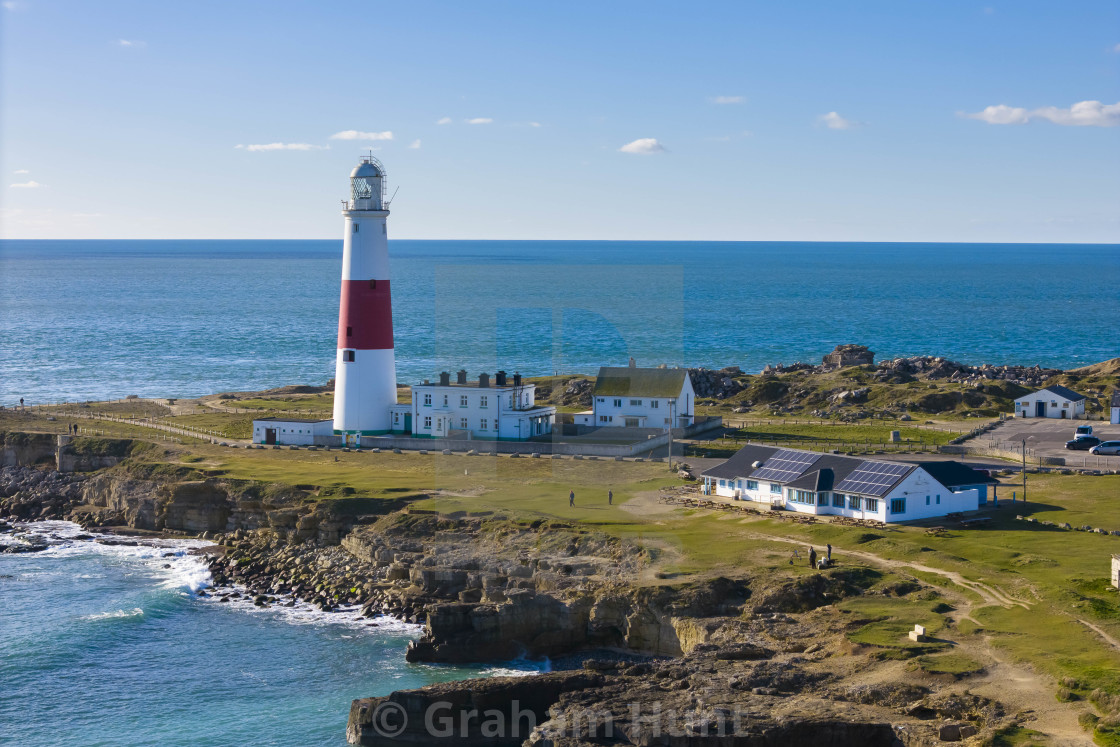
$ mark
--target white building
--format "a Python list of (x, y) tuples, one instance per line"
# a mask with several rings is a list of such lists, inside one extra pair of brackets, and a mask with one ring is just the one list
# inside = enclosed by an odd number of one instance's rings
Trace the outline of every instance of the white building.
[(1110, 424), (1120, 424), (1120, 387), (1112, 392), (1110, 404)]
[(1019, 398), (1015, 400), (1015, 416), (1024, 418), (1037, 417), (1046, 417), (1058, 419), (1073, 419), (1084, 418), (1086, 397), (1062, 386), (1053, 385)]
[(252, 441), (257, 444), (296, 445), (314, 445), (316, 436), (331, 436), (333, 432), (333, 421), (329, 419), (321, 420), (271, 418), (254, 419)]
[(412, 387), (412, 404), (390, 407), (392, 431), (396, 433), (411, 432), (413, 437), (488, 440), (527, 440), (532, 437), (552, 434), (556, 410), (553, 406), (537, 406), (535, 402), (536, 385), (524, 382), (519, 374), (514, 374), (510, 383), (504, 371), (498, 371), (492, 383), (488, 374), (480, 374), (478, 380), (468, 382), (466, 371), (460, 370), (455, 383), (450, 382), (450, 374), (441, 372), (438, 384), (427, 382)]
[(629, 367), (600, 367), (592, 395), (592, 410), (577, 413), (574, 418), (575, 424), (600, 427), (626, 427), (649, 428), (687, 427), (693, 424), (695, 395), (687, 370), (679, 368), (637, 368), (632, 358)]
[(957, 462), (887, 462), (773, 447), (748, 445), (722, 464), (703, 472), (705, 493), (768, 505), (772, 508), (817, 515), (835, 515), (874, 520), (886, 523), (907, 522), (975, 510), (987, 502), (988, 486), (998, 483), (993, 478)]

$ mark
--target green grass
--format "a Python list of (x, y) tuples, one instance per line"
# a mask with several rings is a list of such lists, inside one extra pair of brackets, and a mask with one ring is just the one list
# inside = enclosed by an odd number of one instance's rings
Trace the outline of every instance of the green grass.
[(161, 418), (160, 422), (169, 425), (206, 432), (211, 432), (220, 437), (235, 439), (247, 439), (251, 437), (253, 416), (251, 415), (217, 412), (211, 413), (202, 413)]
[(984, 669), (982, 665), (969, 657), (959, 653), (952, 652), (927, 656), (919, 656), (915, 661), (916, 668), (925, 673), (949, 675), (958, 678), (980, 673)]
[(994, 733), (987, 745), (991, 747), (1027, 747), (1033, 745), (1046, 744), (1046, 736), (1040, 732), (1016, 725), (1012, 725), (1001, 729)]
[(333, 410), (333, 393), (323, 393), (319, 394), (279, 397), (263, 397), (233, 400), (218, 400), (216, 403), (226, 407), (253, 410), (258, 410), (262, 412), (289, 411), (296, 411), (309, 413), (309, 417), (316, 415), (329, 416)]

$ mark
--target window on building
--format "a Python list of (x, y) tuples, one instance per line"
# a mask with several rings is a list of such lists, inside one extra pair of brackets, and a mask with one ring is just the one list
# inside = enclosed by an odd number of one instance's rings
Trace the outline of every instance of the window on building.
[(484, 395), (485, 396), (480, 396), (479, 405), (482, 408), (488, 408), (488, 397)]
[(355, 234), (359, 232), (359, 224), (355, 222), (353, 225), (353, 233), (355, 233)]
[(432, 394), (424, 394), (423, 401), (424, 406), (432, 406)]
[(483, 430), (488, 430), (488, 419), (484, 418), (482, 418), (480, 422), (480, 429)]
[(718, 486), (722, 488), (726, 487), (726, 480), (724, 479), (719, 479), (718, 484)]
[(605, 415), (600, 415), (599, 418), (599, 422), (604, 422), (604, 423), (609, 421), (609, 417)]
[(753, 480), (747, 480), (746, 483), (747, 490), (757, 491), (759, 487), (758, 481)]
[(891, 499), (890, 506), (890, 512), (893, 514), (898, 514), (905, 513), (906, 509), (906, 498), (897, 498)]
[(792, 489), (788, 489), (787, 495), (789, 500), (793, 502), (808, 505), (816, 505), (816, 495), (812, 491), (808, 491)]
[(870, 498), (865, 498), (864, 501), (864, 510), (868, 512), (877, 513), (878, 511), (878, 499)]
[(935, 498), (935, 503), (939, 505), (940, 503), (940, 498), (941, 498), (940, 494), (937, 494)]
[(499, 429), (499, 423), (498, 419), (494, 419), (493, 422), (493, 430), (498, 431)]
[(347, 326), (346, 329), (346, 336), (349, 337), (353, 335), (353, 330), (352, 326)]
[(466, 395), (461, 395), (460, 400), (460, 407), (468, 407), (468, 396)]
[(1062, 406), (1063, 408), (1064, 409), (1068, 409), (1069, 405), (1069, 402), (1064, 402)]
[(466, 429), (469, 427), (468, 424), (468, 419), (466, 418), (461, 418), (460, 421), (460, 425), (461, 429)]
[(654, 399), (650, 401), (650, 407), (654, 409), (660, 408), (659, 407), (659, 400)]
[(622, 405), (622, 400), (620, 399), (614, 399), (612, 404), (616, 407), (621, 407)]
[(343, 362), (355, 362), (355, 350), (343, 350)]
[(833, 493), (832, 504), (834, 507), (843, 508), (845, 507), (845, 495), (841, 493)]
[(432, 419), (429, 415), (424, 418), (424, 428), (426, 429), (430, 429), (432, 425)]
[(781, 494), (782, 490), (781, 485), (777, 483), (770, 483), (770, 492), (773, 494)]
[(394, 423), (399, 423), (399, 413), (394, 413), (394, 418), (393, 416)]
[(854, 510), (860, 510), (861, 508), (862, 499), (860, 496), (850, 495), (848, 497), (849, 505), (849, 509)]
[(376, 279), (372, 279), (369, 281), (369, 285), (370, 289), (376, 289), (376, 285), (377, 283)]
[(629, 402), (630, 406), (641, 406), (642, 404), (642, 400), (640, 399), (631, 399)]
[(447, 407), (449, 403), (449, 397), (446, 393), (443, 396), (443, 407)]
[(605, 402), (605, 398), (598, 398), (597, 401), (600, 404), (604, 404)]
[(817, 505), (822, 506), (827, 506), (829, 503), (829, 492), (820, 492), (817, 497)]
[(926, 497), (925, 495), (925, 503), (927, 506), (930, 505), (931, 500), (931, 496), (927, 495)]

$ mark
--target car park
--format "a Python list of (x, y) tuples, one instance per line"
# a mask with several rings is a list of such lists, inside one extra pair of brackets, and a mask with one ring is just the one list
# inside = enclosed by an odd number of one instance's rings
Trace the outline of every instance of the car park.
[(1120, 440), (1114, 440), (1112, 441), (1105, 441), (1090, 449), (1090, 454), (1097, 455), (1120, 455)]
[(1087, 451), (1103, 442), (1095, 436), (1081, 436), (1065, 443), (1065, 449), (1070, 450), (1080, 450)]

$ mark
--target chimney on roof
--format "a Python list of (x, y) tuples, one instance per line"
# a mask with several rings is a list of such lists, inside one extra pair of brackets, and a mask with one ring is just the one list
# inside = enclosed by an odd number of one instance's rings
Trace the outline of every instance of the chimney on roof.
[(513, 384), (518, 387), (522, 385), (522, 379), (521, 375), (516, 371), (513, 377)]
[(449, 386), (450, 382), (450, 376), (448, 372), (441, 372), (439, 376), (440, 386)]
[(457, 384), (464, 385), (467, 383), (467, 371), (464, 369), (460, 369), (457, 373)]
[(428, 385), (430, 384), (430, 380), (428, 379), (424, 379), (423, 382), (424, 385)]
[(636, 362), (634, 358), (630, 356), (629, 361), (629, 367), (632, 368), (636, 368)]
[(506, 379), (506, 372), (503, 370), (501, 370), (496, 373), (495, 377), (497, 386), (505, 386), (507, 382)]
[(489, 373), (480, 373), (479, 376), (479, 388), (489, 388)]

